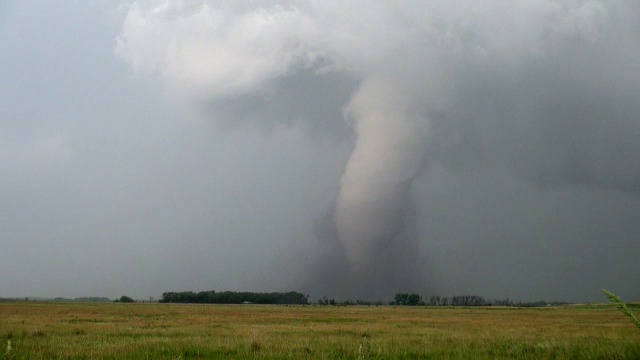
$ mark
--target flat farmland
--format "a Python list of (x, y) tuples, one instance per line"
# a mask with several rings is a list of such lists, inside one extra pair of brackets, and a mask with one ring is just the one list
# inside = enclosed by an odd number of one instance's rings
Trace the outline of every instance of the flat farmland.
[(640, 331), (621, 313), (611, 306), (606, 305), (533, 308), (454, 308), (347, 306), (343, 307), (297, 306), (149, 304), (15, 302), (0, 304), (1, 359), (302, 359), (457, 359), (461, 358), (484, 359), (506, 358), (519, 359), (600, 359), (640, 359)]

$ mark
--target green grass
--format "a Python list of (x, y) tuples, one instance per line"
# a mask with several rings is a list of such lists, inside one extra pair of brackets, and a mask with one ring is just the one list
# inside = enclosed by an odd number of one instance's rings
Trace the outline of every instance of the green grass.
[[(514, 359), (636, 359), (640, 358), (640, 332), (613, 306), (572, 306), (535, 309), (503, 308), (464, 308), (340, 307), (288, 307), (241, 305), (105, 304), (33, 303), (0, 303), (0, 321), (1, 359), (223, 359), (236, 358), (259, 359), (452, 359), (468, 358), (479, 359), (509, 358)], [(11, 340), (11, 351), (5, 351), (6, 343)]]

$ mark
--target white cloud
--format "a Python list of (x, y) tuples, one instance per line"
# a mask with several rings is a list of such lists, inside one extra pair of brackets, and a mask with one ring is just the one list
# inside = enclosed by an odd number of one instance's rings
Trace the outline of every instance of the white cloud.
[(130, 63), (137, 72), (157, 74), (165, 80), (170, 94), (183, 99), (201, 101), (214, 97), (264, 91), (269, 82), (308, 67), (324, 70), (343, 71), (362, 78), (378, 74), (401, 76), (413, 82), (428, 82), (431, 91), (438, 91), (452, 81), (456, 67), (465, 67), (469, 62), (489, 60), (516, 67), (553, 51), (553, 45), (569, 37), (595, 42), (605, 37), (609, 18), (608, 5), (600, 1), (523, 1), (504, 6), (504, 2), (495, 0), (458, 2), (438, 1), (425, 2), (403, 1), (388, 3), (364, 1), (277, 1), (239, 2), (194, 0), (190, 1), (135, 1), (129, 8), (116, 49), (118, 56)]
[(212, 96), (229, 95), (254, 91), (270, 80), (287, 74), (297, 67), (309, 66), (314, 60), (313, 54), (301, 40), (310, 20), (295, 7), (277, 6), (245, 10), (230, 6), (216, 7), (209, 3), (197, 2), (162, 2), (154, 6), (145, 6), (135, 3), (130, 8), (117, 44), (116, 53), (128, 61), (138, 71), (158, 74), (174, 88), (173, 92), (180, 92), (197, 99), (206, 99)]

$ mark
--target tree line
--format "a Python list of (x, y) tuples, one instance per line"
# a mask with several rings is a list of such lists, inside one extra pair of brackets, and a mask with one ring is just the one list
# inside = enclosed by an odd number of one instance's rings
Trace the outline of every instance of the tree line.
[(228, 291), (218, 292), (211, 290), (210, 291), (192, 292), (193, 291), (177, 292), (166, 292), (162, 294), (162, 298), (158, 301), (161, 303), (191, 303), (214, 304), (241, 304), (245, 303), (262, 304), (308, 304), (308, 295), (293, 291), (287, 292), (271, 292), (267, 293), (245, 292), (238, 292)]
[(507, 298), (505, 299), (500, 299), (488, 300), (480, 296), (474, 295), (461, 295), (448, 297), (435, 295), (424, 298), (418, 294), (414, 293), (397, 293), (390, 305), (411, 306), (514, 306), (514, 302)]

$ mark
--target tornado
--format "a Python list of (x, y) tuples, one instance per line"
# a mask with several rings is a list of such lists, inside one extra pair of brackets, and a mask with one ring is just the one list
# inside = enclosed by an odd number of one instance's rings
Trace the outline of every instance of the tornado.
[(427, 142), (428, 124), (425, 118), (419, 115), (417, 103), (409, 96), (404, 88), (392, 80), (382, 77), (365, 80), (359, 89), (353, 96), (346, 109), (347, 116), (355, 121), (355, 147), (345, 168), (335, 206), (334, 217), (338, 239), (343, 246), (351, 270), (356, 274), (361, 274), (371, 268), (375, 253), (384, 242), (392, 242), (404, 225), (403, 217), (409, 206), (407, 194), (413, 180), (422, 171)]

